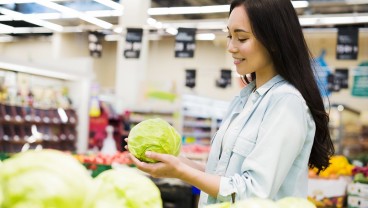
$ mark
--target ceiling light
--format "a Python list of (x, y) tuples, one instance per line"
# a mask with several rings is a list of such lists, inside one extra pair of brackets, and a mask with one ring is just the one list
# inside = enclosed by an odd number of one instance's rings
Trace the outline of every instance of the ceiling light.
[(50, 8), (66, 14), (70, 14), (75, 15), (79, 18), (86, 21), (96, 25), (100, 27), (105, 29), (109, 29), (113, 27), (114, 26), (110, 23), (96, 18), (86, 14), (62, 5), (52, 2), (48, 0), (38, 0), (33, 2)]
[(206, 13), (220, 13), (229, 12), (230, 5), (216, 5), (214, 6), (204, 6), (184, 7), (167, 7), (149, 8), (148, 11), (147, 11), (149, 15), (168, 15), (183, 14), (187, 14)]
[(196, 34), (196, 40), (214, 40), (216, 37), (214, 33), (199, 33), (201, 34)]
[(293, 5), (294, 8), (305, 8), (309, 6), (309, 2), (307, 1), (291, 1)]
[(359, 14), (347, 14), (331, 15), (312, 15), (308, 16), (308, 15), (299, 17), (300, 24), (303, 26), (307, 26), (328, 25), (334, 25), (349, 24), (368, 23), (368, 13), (361, 13)]
[(49, 22), (36, 18), (33, 16), (29, 15), (28, 14), (26, 18), (24, 14), (0, 7), (0, 13), (7, 15), (15, 19), (19, 19), (30, 23), (34, 24), (51, 29), (51, 30), (61, 32), (63, 29), (63, 27), (59, 25)]
[(31, 74), (35, 74), (43, 76), (45, 76), (53, 78), (68, 80), (78, 80), (78, 77), (76, 76), (61, 72), (53, 71), (51, 70), (41, 69), (37, 67), (25, 66), (26, 65), (17, 64), (6, 62), (0, 61), (0, 68), (7, 69), (19, 72)]
[(366, 4), (368, 4), (368, 0), (345, 0), (346, 4), (351, 5)]
[(120, 4), (110, 0), (93, 0), (99, 3), (109, 7), (115, 10), (118, 10), (123, 11), (123, 6)]

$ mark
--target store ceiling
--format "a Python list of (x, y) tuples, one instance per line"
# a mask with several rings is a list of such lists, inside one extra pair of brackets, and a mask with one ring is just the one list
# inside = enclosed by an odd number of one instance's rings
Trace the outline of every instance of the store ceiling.
[[(81, 32), (95, 30), (99, 30), (105, 33), (118, 33), (119, 16), (121, 16), (123, 9), (118, 0), (34, 0), (0, 0), (0, 34), (13, 35), (50, 34), (55, 31), (64, 32)], [(298, 1), (310, 3), (307, 7), (300, 8), (296, 8), (297, 13), (302, 17), (308, 17), (341, 16), (346, 20), (348, 16), (355, 16), (354, 21), (359, 17), (359, 21), (352, 23), (342, 21), (319, 24), (323, 21), (316, 19), (312, 25), (305, 24), (304, 27), (323, 26), (333, 26), (339, 24), (362, 24), (367, 27), (368, 19), (368, 0), (310, 0), (308, 1)], [(203, 31), (219, 30), (222, 28), (217, 26), (210, 27), (211, 24), (224, 24), (228, 15), (227, 8), (222, 12), (215, 12), (203, 14), (196, 13), (192, 14), (160, 15), (151, 15), (156, 21), (162, 23), (163, 27), (187, 27), (191, 26)], [(151, 8), (174, 7), (196, 7), (222, 5), (228, 5), (229, 0), (151, 0)], [(200, 24), (207, 26), (201, 28)], [(154, 30), (154, 26), (149, 27)]]

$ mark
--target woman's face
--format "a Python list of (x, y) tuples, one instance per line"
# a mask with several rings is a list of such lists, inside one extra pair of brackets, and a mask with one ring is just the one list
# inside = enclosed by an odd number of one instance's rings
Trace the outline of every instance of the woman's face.
[(230, 15), (228, 22), (228, 37), (227, 50), (231, 53), (234, 60), (234, 64), (236, 65), (237, 72), (241, 75), (249, 74), (255, 71), (257, 75), (257, 79), (265, 73), (268, 74), (274, 72), (272, 62), (270, 56), (268, 52), (262, 44), (257, 40), (253, 34), (248, 16), (243, 6), (239, 6), (234, 8)]

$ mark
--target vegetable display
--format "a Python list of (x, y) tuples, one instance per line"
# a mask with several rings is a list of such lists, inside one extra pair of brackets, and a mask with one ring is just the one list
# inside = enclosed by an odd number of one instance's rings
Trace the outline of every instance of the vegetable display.
[(0, 169), (0, 197), (2, 195), (2, 203), (0, 203), (0, 207), (5, 208), (43, 208), (50, 207), (55, 208), (78, 207), (83, 207), (86, 194), (92, 184), (92, 179), (86, 169), (74, 158), (70, 155), (54, 150), (43, 150), (41, 151), (30, 151), (19, 153), (4, 161)]
[(145, 154), (146, 151), (150, 151), (160, 153), (169, 154), (177, 156), (180, 152), (181, 146), (181, 137), (177, 131), (168, 122), (164, 120), (159, 118), (153, 119), (148, 119), (141, 122), (132, 128), (128, 136), (129, 150), (135, 157), (142, 161), (147, 162), (153, 163), (158, 161), (146, 157)]
[(91, 192), (88, 201), (91, 203), (86, 207), (91, 208), (107, 208), (105, 207), (114, 208), (137, 208), (141, 207), (160, 208), (162, 207), (162, 201), (160, 191), (156, 185), (149, 178), (125, 167), (124, 169), (113, 169), (105, 171), (96, 177), (94, 181), (94, 188)]

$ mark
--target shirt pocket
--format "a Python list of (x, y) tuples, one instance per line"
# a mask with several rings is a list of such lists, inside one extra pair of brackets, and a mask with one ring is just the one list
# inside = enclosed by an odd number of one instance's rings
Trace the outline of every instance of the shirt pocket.
[(236, 141), (233, 149), (233, 153), (243, 156), (244, 158), (248, 156), (253, 149), (256, 143), (255, 140), (255, 138), (252, 138), (238, 137), (237, 141)]

